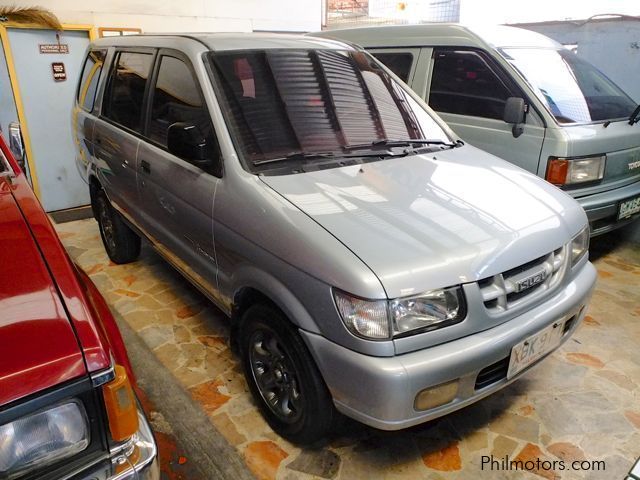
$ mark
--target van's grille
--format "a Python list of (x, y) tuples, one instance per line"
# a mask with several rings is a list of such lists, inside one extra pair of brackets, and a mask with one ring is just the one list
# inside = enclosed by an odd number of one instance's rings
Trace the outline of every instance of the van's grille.
[(481, 370), (476, 379), (475, 386), (475, 390), (479, 390), (506, 378), (508, 372), (510, 357), (508, 356), (501, 360)]
[(484, 279), (478, 282), (482, 299), (487, 310), (493, 313), (498, 313), (521, 305), (534, 299), (558, 285), (566, 269), (567, 259), (567, 247), (561, 247), (550, 253), (507, 271)]

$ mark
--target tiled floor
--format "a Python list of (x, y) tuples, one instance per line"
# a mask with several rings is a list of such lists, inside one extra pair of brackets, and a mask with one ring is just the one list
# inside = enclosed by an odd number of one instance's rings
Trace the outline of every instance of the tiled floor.
[[(598, 287), (584, 323), (566, 345), (527, 376), (498, 393), (470, 407), (442, 419), (401, 432), (384, 433), (351, 422), (325, 446), (303, 451), (276, 436), (261, 418), (249, 395), (238, 362), (227, 346), (228, 331), (224, 317), (146, 245), (138, 262), (122, 266), (111, 265), (102, 247), (96, 222), (92, 218), (56, 226), (71, 257), (89, 274), (114, 310), (118, 311), (201, 406), (214, 424), (243, 457), (258, 479), (336, 478), (341, 480), (364, 479), (540, 479), (622, 479), (640, 452), (640, 246), (629, 242), (611, 246), (611, 239), (597, 240), (593, 246), (603, 251), (595, 261), (599, 274)], [(508, 455), (510, 459), (566, 460), (566, 470), (544, 470), (545, 465), (533, 473), (482, 469), (482, 457), (492, 455), (499, 460)], [(574, 471), (569, 468), (573, 459), (604, 460), (606, 471)]]

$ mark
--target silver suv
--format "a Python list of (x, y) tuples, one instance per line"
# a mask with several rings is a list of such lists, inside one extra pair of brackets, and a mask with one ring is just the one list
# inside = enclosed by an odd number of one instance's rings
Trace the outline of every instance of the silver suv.
[(589, 232), (584, 211), (570, 196), (526, 171), (463, 143), (414, 93), (367, 53), (338, 41), (289, 35), (261, 34), (211, 34), (105, 38), (94, 43), (87, 54), (73, 115), (79, 165), (89, 185), (93, 207), (109, 258), (119, 264), (137, 259), (141, 236), (231, 318), (232, 340), (238, 346), (248, 384), (267, 421), (278, 433), (294, 442), (307, 443), (324, 436), (339, 412), (385, 431), (404, 428), (455, 411), (509, 384), (564, 342), (581, 322), (597, 276), (587, 256)]

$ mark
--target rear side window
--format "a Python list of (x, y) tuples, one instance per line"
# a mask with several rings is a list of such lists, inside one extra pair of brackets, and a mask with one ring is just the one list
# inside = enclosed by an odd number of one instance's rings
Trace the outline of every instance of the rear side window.
[(127, 128), (140, 132), (145, 89), (153, 60), (153, 55), (145, 53), (119, 52), (111, 72), (103, 105), (103, 116)]
[(183, 122), (195, 125), (208, 137), (212, 132), (211, 125), (207, 109), (203, 105), (199, 87), (190, 69), (182, 60), (169, 56), (162, 56), (156, 82), (153, 92), (151, 116), (148, 135), (150, 139), (166, 147), (167, 143), (167, 135), (169, 126), (177, 122)]
[(428, 103), (434, 110), (441, 112), (497, 119), (502, 119), (506, 101), (510, 96), (519, 96), (512, 93), (505, 83), (496, 73), (494, 69), (480, 52), (460, 50), (456, 51), (436, 50), (433, 58), (434, 62), (430, 92)]
[(81, 79), (79, 86), (77, 98), (78, 104), (85, 110), (90, 112), (93, 110), (95, 98), (99, 81), (101, 75), (106, 54), (106, 50), (96, 50), (89, 52), (85, 61), (82, 72)]
[(413, 55), (409, 53), (394, 52), (394, 53), (371, 52), (373, 56), (379, 60), (403, 81), (407, 84), (413, 61)]

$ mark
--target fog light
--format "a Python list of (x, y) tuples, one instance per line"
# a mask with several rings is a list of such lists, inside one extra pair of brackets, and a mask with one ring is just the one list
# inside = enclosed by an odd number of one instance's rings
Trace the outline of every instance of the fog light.
[(419, 392), (415, 399), (414, 406), (415, 410), (428, 410), (443, 405), (452, 401), (457, 394), (458, 388), (458, 380), (454, 380), (437, 386), (425, 389)]

